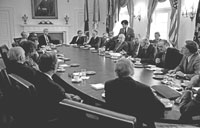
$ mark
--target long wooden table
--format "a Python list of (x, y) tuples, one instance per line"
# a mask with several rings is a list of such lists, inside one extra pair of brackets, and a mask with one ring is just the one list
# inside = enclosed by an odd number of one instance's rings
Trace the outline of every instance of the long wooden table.
[[(102, 97), (102, 92), (103, 94), (104, 90), (96, 90), (89, 84), (104, 83), (109, 80), (117, 78), (116, 77), (114, 70), (115, 64), (114, 60), (110, 58), (106, 58), (105, 56), (99, 56), (98, 53), (93, 53), (89, 50), (88, 50), (66, 46), (62, 46), (57, 48), (58, 52), (64, 54), (66, 58), (67, 57), (71, 59), (72, 60), (65, 62), (70, 65), (70, 64), (77, 63), (81, 65), (78, 67), (68, 67), (65, 72), (59, 74), (62, 79), (75, 89), (84, 94), (88, 96), (104, 103), (105, 101)], [(161, 84), (161, 82), (152, 78), (153, 74), (153, 71), (145, 69), (146, 68), (135, 68), (134, 79), (146, 85), (150, 86), (157, 85)], [(87, 80), (83, 80), (82, 82), (78, 83), (74, 83), (72, 82), (70, 76), (69, 78), (69, 73), (73, 73), (75, 71), (81, 71), (81, 69), (85, 69), (88, 71), (95, 71), (96, 73), (95, 75), (91, 75), (89, 79)], [(172, 109), (170, 110), (166, 110), (164, 120), (167, 121), (176, 121), (180, 118), (180, 113), (177, 106), (174, 105)]]

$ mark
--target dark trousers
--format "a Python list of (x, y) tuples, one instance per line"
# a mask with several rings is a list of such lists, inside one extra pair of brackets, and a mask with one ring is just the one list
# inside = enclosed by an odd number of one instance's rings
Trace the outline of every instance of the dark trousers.
[(193, 94), (191, 91), (187, 90), (183, 95), (182, 100), (180, 106), (180, 110), (181, 116), (179, 120), (182, 122), (187, 123), (193, 122), (192, 121), (192, 117), (196, 115), (199, 115), (200, 113), (200, 104), (198, 103), (192, 98)]

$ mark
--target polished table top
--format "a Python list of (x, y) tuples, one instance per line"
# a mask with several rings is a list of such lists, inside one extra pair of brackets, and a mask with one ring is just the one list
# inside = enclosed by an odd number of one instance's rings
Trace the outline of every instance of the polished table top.
[[(88, 95), (93, 98), (103, 102), (105, 102), (105, 101), (102, 97), (102, 92), (103, 94), (104, 90), (97, 90), (93, 88), (92, 88), (90, 84), (104, 83), (109, 80), (117, 78), (116, 77), (114, 70), (115, 62), (114, 60), (110, 58), (106, 58), (105, 56), (99, 56), (98, 53), (93, 53), (89, 50), (79, 48), (75, 48), (71, 46), (61, 46), (63, 47), (58, 47), (57, 49), (60, 53), (64, 54), (64, 56), (71, 59), (70, 61), (64, 62), (70, 65), (76, 63), (81, 65), (78, 67), (67, 67), (65, 72), (61, 73), (59, 73), (60, 77), (66, 82), (81, 92)], [(153, 71), (143, 68), (135, 68), (134, 71), (135, 71), (134, 78), (137, 81), (149, 86), (157, 85), (161, 84), (160, 80), (157, 80), (152, 78), (153, 74)], [(72, 82), (70, 76), (69, 78), (69, 73), (73, 73), (75, 71), (81, 71), (81, 69), (85, 69), (88, 71), (94, 71), (97, 73), (94, 75), (90, 75), (90, 78), (79, 83), (74, 83)], [(180, 112), (178, 111), (178, 107), (174, 105), (172, 109), (165, 112), (165, 116), (164, 119), (169, 120), (178, 120), (180, 116)]]

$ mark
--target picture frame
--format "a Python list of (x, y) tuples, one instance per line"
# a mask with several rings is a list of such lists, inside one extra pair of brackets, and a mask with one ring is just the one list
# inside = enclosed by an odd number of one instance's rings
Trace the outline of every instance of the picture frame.
[(58, 15), (57, 0), (31, 0), (32, 16), (33, 19), (58, 19)]

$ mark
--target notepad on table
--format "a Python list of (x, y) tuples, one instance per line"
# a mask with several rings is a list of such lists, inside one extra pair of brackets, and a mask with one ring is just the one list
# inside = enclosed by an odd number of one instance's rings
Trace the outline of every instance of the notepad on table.
[(96, 84), (91, 84), (91, 87), (98, 90), (103, 89), (104, 89), (104, 84), (103, 83), (100, 83)]

